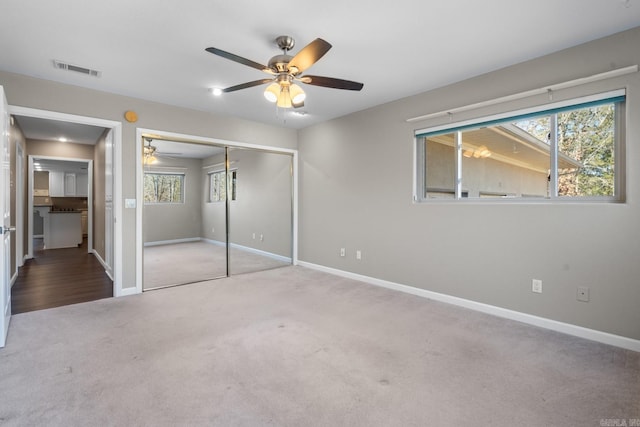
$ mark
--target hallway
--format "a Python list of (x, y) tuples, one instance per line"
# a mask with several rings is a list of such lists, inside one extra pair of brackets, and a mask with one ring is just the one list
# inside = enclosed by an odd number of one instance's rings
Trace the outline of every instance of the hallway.
[(113, 296), (113, 283), (105, 272), (103, 267), (95, 256), (87, 253), (87, 242), (85, 237), (82, 245), (77, 248), (71, 248), (47, 250), (43, 249), (42, 239), (34, 239), (34, 258), (26, 261), (23, 267), (19, 268), (19, 273), (15, 283), (11, 290), (12, 296), (12, 314), (16, 314), (26, 312), (96, 300)]

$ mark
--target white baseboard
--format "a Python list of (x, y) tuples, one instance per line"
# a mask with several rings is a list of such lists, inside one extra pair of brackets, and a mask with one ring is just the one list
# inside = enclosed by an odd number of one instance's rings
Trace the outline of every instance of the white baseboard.
[(640, 352), (640, 340), (633, 339), (558, 321), (515, 311), (474, 301), (409, 286), (332, 268), (299, 260), (297, 265), (320, 271), (386, 288), (403, 292), (441, 302), (447, 303), (496, 316), (540, 327), (594, 341), (634, 351)]
[[(233, 243), (231, 243), (230, 247), (252, 253), (271, 258), (282, 262), (291, 264), (292, 260), (291, 258), (261, 250)], [(214, 245), (221, 246), (225, 246), (225, 242), (203, 238), (201, 240)]]
[(12, 288), (16, 281), (18, 276), (18, 271), (15, 271), (11, 278), (10, 283), (10, 289)]
[(105, 272), (112, 281), (115, 281), (111, 273), (111, 269), (107, 264), (102, 258), (98, 252), (95, 249), (90, 252), (98, 259), (98, 260), (104, 268)]
[(120, 292), (116, 295), (113, 296), (115, 297), (121, 297), (128, 296), (137, 295), (141, 293), (138, 289), (138, 288), (134, 286), (132, 287), (124, 288), (120, 290)]
[(201, 241), (214, 245), (219, 246), (225, 246), (226, 244), (226, 243), (221, 241), (210, 239), (205, 238), (201, 238)]
[(145, 247), (156, 246), (173, 244), (184, 243), (199, 241), (202, 239), (199, 237), (195, 237), (193, 238), (189, 238), (177, 239), (160, 241), (146, 242), (144, 244)]
[[(219, 246), (226, 246), (225, 242), (204, 238), (199, 237), (197, 238), (189, 238), (170, 240), (150, 242), (143, 243), (145, 247), (157, 246), (200, 241)], [(229, 244), (233, 248), (264, 256), (283, 262), (288, 263), (292, 262), (291, 258), (261, 250), (233, 243)]]

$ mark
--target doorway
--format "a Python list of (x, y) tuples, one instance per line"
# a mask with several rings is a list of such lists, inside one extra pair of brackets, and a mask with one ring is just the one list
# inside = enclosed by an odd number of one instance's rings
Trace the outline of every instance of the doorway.
[[(76, 188), (83, 188), (85, 176), (87, 178), (86, 211), (87, 240), (82, 243), (85, 253), (92, 252), (112, 280), (110, 295), (119, 296), (123, 294), (122, 286), (121, 255), (114, 253), (121, 244), (121, 237), (117, 234), (120, 227), (113, 224), (115, 217), (106, 215), (106, 204), (101, 193), (97, 199), (94, 189), (108, 187), (113, 191), (110, 199), (111, 211), (115, 214), (121, 213), (121, 208), (115, 193), (121, 193), (121, 181), (113, 172), (121, 164), (120, 155), (123, 125), (119, 122), (28, 108), (9, 106), (9, 112), (20, 121), (29, 120), (42, 123), (49, 122), (82, 128), (97, 128), (103, 133), (104, 144), (103, 151), (99, 156), (90, 155), (80, 159), (87, 167), (86, 171), (79, 172), (76, 176), (72, 173), (63, 178), (63, 185), (71, 188), (75, 180)], [(66, 148), (61, 150), (45, 151), (46, 155), (39, 154), (35, 158), (64, 161), (78, 161), (78, 157), (68, 158)], [(34, 197), (32, 185), (26, 188), (31, 190), (24, 201), (25, 213), (24, 230), (29, 229), (29, 223), (33, 218), (33, 214), (26, 211)], [(33, 228), (30, 233), (25, 232), (24, 255), (34, 255), (25, 247), (34, 241), (27, 237), (33, 234)], [(111, 252), (107, 253), (97, 249), (104, 239), (111, 242)], [(97, 223), (105, 230), (100, 242), (94, 240)], [(90, 177), (94, 176), (92, 168), (96, 165), (95, 176), (99, 178), (90, 186)], [(94, 159), (107, 159), (94, 165)], [(84, 229), (84, 218), (80, 218)], [(30, 155), (29, 149), (24, 155)], [(78, 197), (84, 197), (82, 192)], [(94, 213), (88, 213), (94, 208)], [(112, 221), (108, 225), (105, 221)]]
[(138, 247), (143, 262), (140, 269), (142, 290), (147, 290), (207, 280), (290, 265), (296, 263), (295, 244), (295, 173), (296, 151), (224, 142), (207, 139), (140, 129), (139, 184), (138, 200), (140, 205)]
[(87, 253), (94, 253), (93, 241), (94, 233), (93, 221), (94, 215), (93, 191), (93, 159), (66, 158), (36, 155), (29, 155), (28, 222), (28, 258), (34, 258), (34, 247), (39, 245), (45, 250), (74, 247), (84, 244)]

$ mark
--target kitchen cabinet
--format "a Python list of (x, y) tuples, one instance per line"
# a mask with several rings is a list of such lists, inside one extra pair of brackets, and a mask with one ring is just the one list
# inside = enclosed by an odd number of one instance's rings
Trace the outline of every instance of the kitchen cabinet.
[(84, 173), (78, 173), (59, 171), (49, 171), (49, 197), (88, 197), (88, 174)]
[(48, 228), (45, 224), (45, 249), (65, 248), (70, 247), (76, 247), (82, 243), (82, 239), (81, 216), (80, 212), (63, 212), (50, 211), (48, 214)]
[(65, 173), (62, 171), (49, 171), (49, 197), (65, 197)]
[(82, 231), (82, 214), (78, 211), (52, 211), (49, 206), (38, 206), (33, 209), (43, 221), (43, 231), (44, 249), (50, 249), (76, 247), (81, 244), (83, 240)]
[(64, 195), (67, 196), (76, 196), (76, 174), (74, 173), (65, 173), (64, 176)]

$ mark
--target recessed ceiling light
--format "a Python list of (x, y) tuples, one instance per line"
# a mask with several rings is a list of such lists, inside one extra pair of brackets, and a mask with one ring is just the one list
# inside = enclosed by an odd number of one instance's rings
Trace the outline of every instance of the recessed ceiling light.
[(209, 91), (211, 93), (215, 96), (220, 96), (222, 93), (222, 89), (215, 87), (214, 88), (210, 88)]
[(58, 141), (63, 142), (67, 142), (67, 138), (65, 137), (60, 137), (59, 136)]

